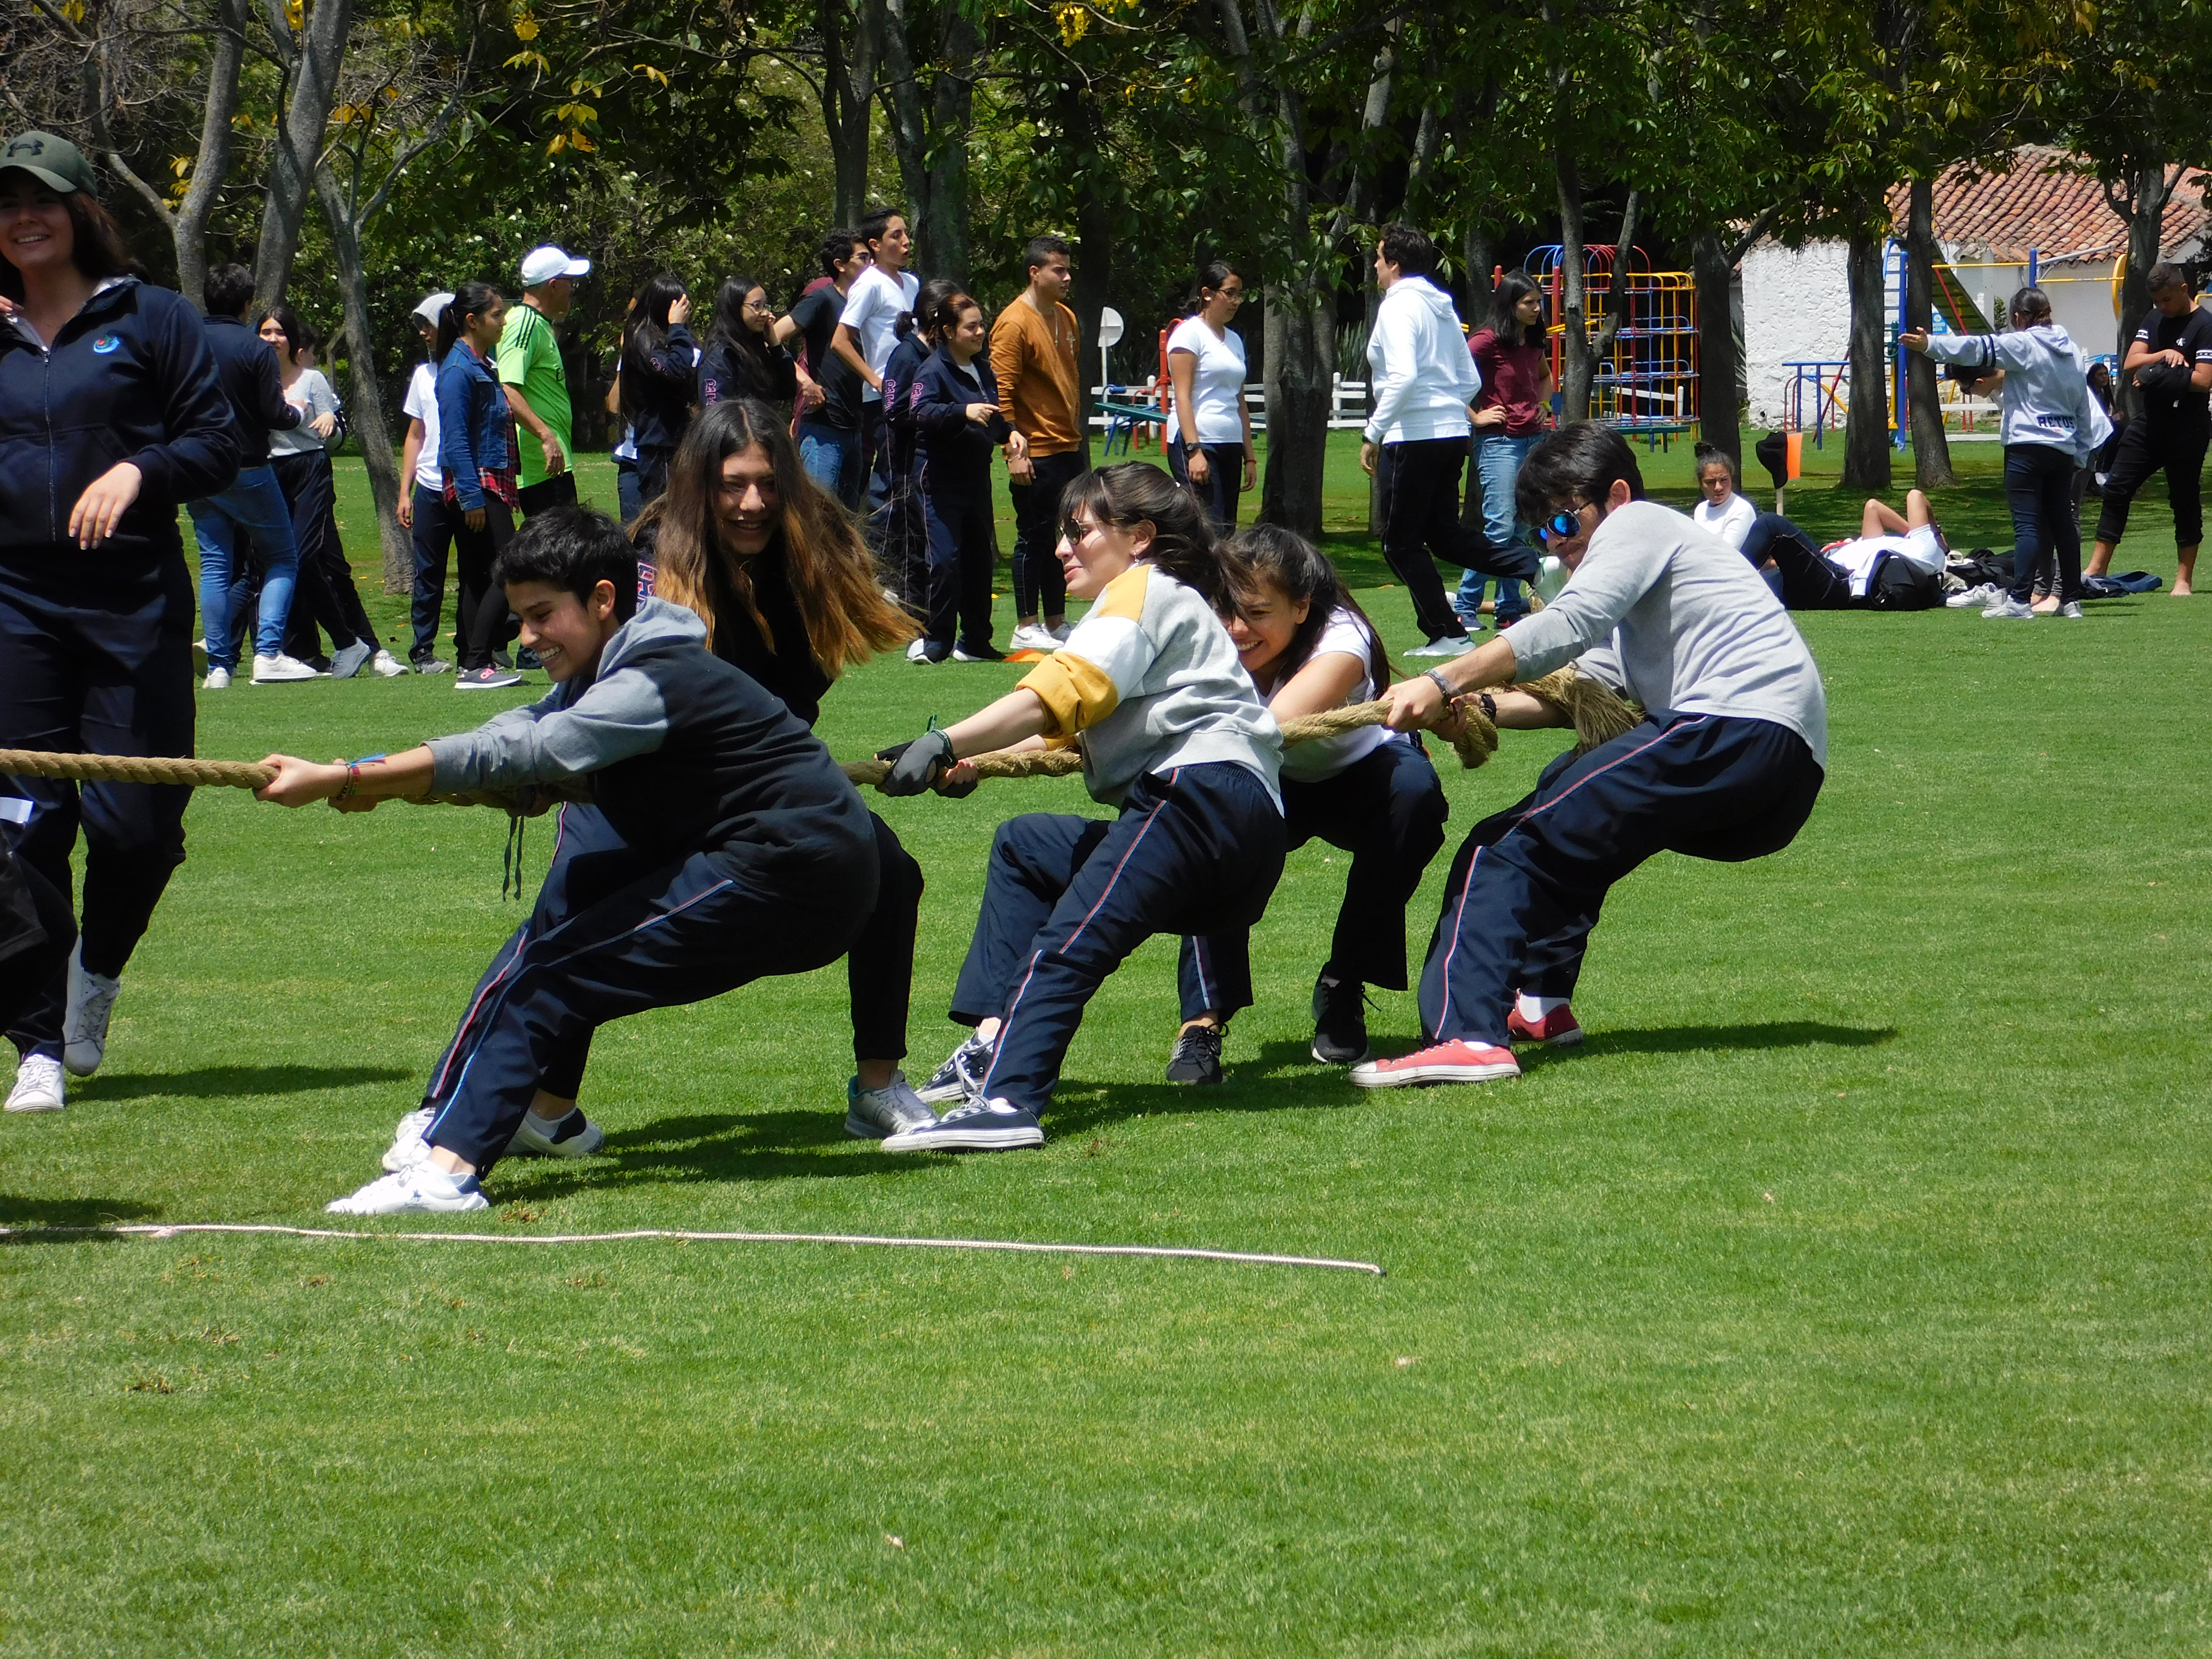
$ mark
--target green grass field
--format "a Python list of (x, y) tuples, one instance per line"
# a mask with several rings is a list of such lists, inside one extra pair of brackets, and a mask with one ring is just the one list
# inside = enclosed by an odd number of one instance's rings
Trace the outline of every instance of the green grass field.
[[(493, 1212), (447, 1229), (503, 1234), (670, 1226), (1188, 1244), (1368, 1258), (1389, 1277), (1176, 1262), (660, 1243), (531, 1248), (181, 1237), (161, 1242), (37, 1235), (0, 1250), (0, 1650), (7, 1653), (2104, 1655), (2212, 1651), (2211, 1054), (2207, 612), (2160, 595), (2094, 605), (2084, 624), (1995, 627), (1970, 614), (1804, 617), (1832, 699), (1829, 783), (1795, 847), (1746, 867), (1659, 859), (1617, 890), (1577, 1002), (1591, 1041), (1507, 1085), (1362, 1095), (1306, 1059), (1306, 998), (1341, 888), (1341, 854), (1299, 852), (1255, 942), (1260, 1003), (1232, 1029), (1227, 1087), (1191, 1091), (1159, 1079), (1175, 1023), (1170, 940), (1147, 945), (1093, 1005), (1040, 1153), (930, 1161), (890, 1157), (841, 1133), (849, 1054), (842, 968), (611, 1027), (598, 1045), (586, 1103), (611, 1136), (601, 1159), (496, 1170)], [(519, 915), (498, 897), (503, 819), (461, 808), (290, 813), (216, 790), (195, 798), (185, 864), (129, 972), (106, 1066), (58, 1117), (0, 1123), (0, 1222), (15, 1228), (210, 1220), (319, 1224), (323, 1201), (368, 1178), (485, 958)], [(459, 728), (499, 704), (417, 678), (246, 689), (201, 699), (203, 755), (356, 754)], [(928, 872), (913, 1036), (924, 1069), (957, 1035), (941, 1018), (1000, 816), (1087, 805), (1072, 781), (879, 804)], [(886, 663), (855, 672), (829, 697), (822, 734), (848, 757), (977, 707), (1018, 672)], [(1519, 733), (1488, 769), (1447, 776), (1455, 835), (1523, 788), (1560, 738)], [(1960, 546), (2008, 542), (1990, 445), (1939, 507)], [(1384, 580), (1343, 441), (1331, 462), (1333, 550), (1369, 588)], [(1822, 531), (1856, 521), (1828, 448), (1790, 507)], [(2164, 502), (2144, 504), (2120, 563), (2172, 572)], [(366, 576), (374, 554), (356, 463), (347, 463), (347, 526)], [(1411, 996), (1378, 993), (1377, 1042), (1411, 1046)], [(1367, 592), (1394, 645), (1417, 643), (1403, 593)], [(1686, 501), (1686, 449), (1651, 459), (1660, 493)], [(1433, 917), (1440, 857), (1410, 920), (1417, 951)]]

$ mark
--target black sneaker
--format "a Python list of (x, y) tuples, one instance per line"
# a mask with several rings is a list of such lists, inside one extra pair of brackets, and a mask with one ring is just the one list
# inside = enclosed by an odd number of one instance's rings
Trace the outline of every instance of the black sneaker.
[(1364, 1014), (1364, 987), (1359, 981), (1334, 978), (1325, 973), (1317, 980), (1311, 1001), (1316, 1031), (1310, 1049), (1313, 1059), (1325, 1064), (1350, 1066), (1368, 1059), (1370, 1050)]
[(514, 667), (522, 671), (538, 671), (543, 669), (543, 664), (535, 652), (528, 647), (521, 647), (514, 652)]
[(990, 1066), (994, 1043), (971, 1034), (932, 1074), (915, 1092), (922, 1101), (933, 1105), (958, 1101), (974, 1102), (981, 1099), (981, 1081)]
[(1032, 1148), (1043, 1145), (1045, 1138), (1036, 1116), (1003, 1100), (993, 1099), (956, 1106), (937, 1121), (887, 1135), (879, 1145), (886, 1152), (954, 1151), (1000, 1151)]
[(987, 641), (979, 644), (963, 642), (957, 644), (951, 653), (951, 660), (962, 663), (1005, 661), (1006, 654)]
[(1165, 1071), (1166, 1081), (1194, 1085), (1218, 1085), (1224, 1081), (1222, 1066), (1223, 1032), (1217, 1027), (1195, 1024), (1180, 1032)]

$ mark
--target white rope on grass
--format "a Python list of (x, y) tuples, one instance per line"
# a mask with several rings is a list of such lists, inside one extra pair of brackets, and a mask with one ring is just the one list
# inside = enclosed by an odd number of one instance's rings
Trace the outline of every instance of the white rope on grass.
[(270, 1224), (183, 1223), (179, 1224), (130, 1224), (103, 1227), (0, 1228), (0, 1243), (58, 1237), (133, 1237), (162, 1241), (185, 1234), (268, 1235), (317, 1239), (473, 1243), (510, 1245), (599, 1243), (641, 1240), (670, 1240), (689, 1243), (804, 1243), (1210, 1261), (1232, 1263), (1356, 1272), (1386, 1277), (1382, 1266), (1358, 1261), (1197, 1248), (883, 1236), (643, 1229), (603, 1233), (541, 1235), (378, 1231), (306, 1228)]

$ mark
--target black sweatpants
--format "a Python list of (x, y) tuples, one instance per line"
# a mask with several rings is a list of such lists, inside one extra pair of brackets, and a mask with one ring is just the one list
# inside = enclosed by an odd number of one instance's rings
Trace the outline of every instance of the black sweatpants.
[(1061, 520), (1060, 506), (1066, 486), (1089, 469), (1086, 451), (1080, 449), (1033, 459), (1034, 480), (1010, 484), (1009, 493), (1017, 526), (1012, 562), (1016, 618), (1062, 617), (1066, 608), (1066, 577), (1056, 554)]
[[(37, 870), (14, 859), (5, 836), (0, 834), (0, 1034), (17, 1038), (19, 1020), (44, 997), (49, 986), (60, 976), (78, 936), (69, 902)], [(17, 1045), (27, 1053), (36, 1045), (25, 1035)]]
[(289, 508), (299, 555), (297, 584), (285, 635), (286, 653), (303, 660), (319, 654), (318, 629), (329, 635), (334, 652), (361, 641), (374, 644), (376, 637), (356, 586), (336, 520), (334, 481), (328, 452), (318, 451), (271, 455), (271, 469)]
[[(1112, 821), (1038, 812), (1002, 823), (995, 834), (977, 926), (955, 989), (951, 1019), (970, 1026), (994, 1016), (1003, 1020), (983, 1091), (1035, 1113), (1046, 1109), (1085, 1007), (1104, 979), (1143, 941), (1158, 932), (1217, 935), (1241, 942), (1264, 911), (1281, 873), (1285, 850), (1283, 818), (1258, 773), (1232, 763), (1184, 766), (1139, 778)], [(1223, 1006), (1233, 1010), (1251, 1004), (1249, 959), (1221, 963)]]
[(1188, 471), (1188, 448), (1179, 434), (1170, 442), (1168, 458), (1172, 476), (1197, 496), (1218, 534), (1229, 534), (1236, 530), (1243, 478), (1243, 452), (1242, 441), (1200, 445), (1208, 462), (1209, 476), (1204, 486), (1192, 484)]
[[(629, 1014), (705, 1000), (760, 977), (811, 971), (846, 951), (875, 901), (874, 883), (852, 870), (790, 870), (749, 864), (750, 848), (704, 850), (646, 870), (607, 890), (572, 867), (560, 888), (549, 879), (530, 920), (502, 947), (472, 997), (448, 1051), (434, 1071), (424, 1102), (434, 1113), (425, 1139), (484, 1171), (501, 1157), (548, 1075), (599, 1025)], [(592, 872), (602, 879), (619, 872), (612, 863)]]
[[(1353, 855), (1323, 973), (1342, 980), (1402, 990), (1407, 982), (1405, 908), (1442, 842), (1449, 808), (1433, 763), (1411, 739), (1402, 736), (1382, 745), (1334, 776), (1312, 782), (1282, 777), (1286, 845), (1292, 851), (1316, 837)], [(1218, 966), (1224, 959), (1249, 962), (1246, 939), (1189, 937), (1183, 939), (1178, 974), (1182, 1017), (1190, 1021), (1210, 1011), (1226, 1016)]]
[[(195, 750), (191, 643), (195, 629), (194, 595), (179, 547), (149, 561), (108, 562), (68, 544), (14, 550), (0, 564), (0, 747), (129, 756), (191, 757)], [(16, 856), (63, 896), (73, 892), (71, 860), (81, 828), (87, 845), (80, 957), (86, 970), (111, 977), (122, 972), (185, 852), (184, 817), (191, 787), (15, 777), (11, 791), (33, 803), (28, 823), (8, 829)], [(28, 1051), (60, 1058), (66, 976), (56, 973), (10, 1033)]]
[(1660, 850), (1730, 863), (1765, 856), (1788, 845), (1808, 817), (1825, 775), (1802, 737), (1764, 719), (1679, 714), (1650, 720), (1583, 756), (1566, 752), (1547, 768), (1531, 796), (1475, 826), (1455, 859), (1421, 981), (1419, 1000), (1424, 1031), (1435, 1039), (1503, 1046), (1514, 994), (1571, 996), (1590, 934), (1610, 887)]
[(484, 524), (482, 529), (470, 529), (463, 508), (451, 502), (459, 585), (459, 669), (463, 673), (489, 666), (494, 652), (506, 637), (506, 623), (509, 613), (504, 592), (493, 587), (489, 574), (494, 560), (515, 533), (512, 512), (506, 504), (488, 495), (483, 497)]
[(2103, 503), (2095, 532), (2096, 541), (2116, 544), (2123, 538), (2134, 496), (2154, 473), (2164, 471), (2178, 549), (2198, 546), (2203, 538), (2203, 472), (2212, 428), (2198, 424), (2158, 421), (2144, 415), (2127, 422), (2121, 431), (2104, 484)]
[(1747, 532), (1741, 550), (1755, 570), (1771, 559), (1780, 577), (1778, 596), (1786, 608), (1794, 611), (1848, 609), (1856, 606), (1845, 574), (1822, 556), (1809, 535), (1784, 516), (1760, 512)]
[(956, 639), (962, 647), (991, 648), (991, 583), (996, 551), (988, 465), (979, 478), (953, 478), (956, 467), (940, 461), (924, 464), (922, 504), (927, 535), (927, 611), (925, 636), (931, 644), (951, 647)]
[[(443, 607), (450, 552), (459, 520), (458, 509), (446, 501), (441, 491), (417, 483), (413, 484), (411, 537), (415, 568), (410, 613), (413, 636), (410, 659), (419, 664), (435, 656), (436, 637)], [(455, 641), (457, 655), (462, 646), (462, 635), (457, 615)]]
[(1462, 522), (1462, 478), (1470, 451), (1470, 439), (1458, 436), (1382, 445), (1376, 473), (1382, 517), (1382, 541), (1384, 557), (1412, 596), (1419, 625), (1429, 641), (1463, 635), (1466, 626), (1450, 607), (1435, 561), (1492, 575), (1533, 581), (1540, 566), (1535, 551), (1527, 546), (1494, 547), (1479, 531)]

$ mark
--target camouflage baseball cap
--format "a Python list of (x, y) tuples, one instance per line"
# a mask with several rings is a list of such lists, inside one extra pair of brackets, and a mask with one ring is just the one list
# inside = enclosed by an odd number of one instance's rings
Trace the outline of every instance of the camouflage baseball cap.
[(20, 167), (58, 192), (73, 193), (80, 191), (97, 195), (97, 178), (79, 149), (67, 140), (52, 133), (33, 131), (11, 137), (0, 153), (0, 171)]

